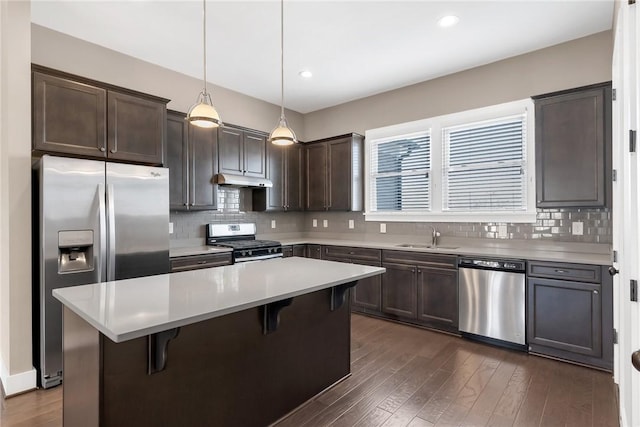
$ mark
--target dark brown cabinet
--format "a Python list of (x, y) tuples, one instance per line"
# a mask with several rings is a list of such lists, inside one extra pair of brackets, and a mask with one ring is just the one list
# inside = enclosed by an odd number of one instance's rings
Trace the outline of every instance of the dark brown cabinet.
[(383, 250), (382, 255), (382, 266), (387, 269), (382, 281), (382, 310), (387, 316), (454, 333), (458, 331), (458, 275), (456, 267), (456, 257), (452, 255), (428, 254), (416, 252)]
[(363, 173), (362, 152), (363, 136), (356, 134), (350, 134), (317, 141), (305, 145), (305, 197), (305, 209), (312, 211), (330, 210), (339, 211), (360, 211), (363, 207)]
[(284, 257), (290, 257), (294, 256), (299, 257), (305, 257), (306, 255), (306, 245), (287, 245), (282, 247), (283, 258)]
[(199, 255), (177, 257), (171, 258), (171, 272), (175, 272), (222, 266), (232, 264), (232, 258), (231, 251), (227, 253)]
[(306, 245), (306, 257), (308, 258), (319, 259), (323, 259), (322, 246), (313, 244), (310, 244)]
[(610, 205), (611, 189), (611, 84), (610, 82), (535, 97), (536, 147), (536, 180), (537, 206), (545, 208), (572, 207), (602, 207)]
[(608, 369), (612, 368), (613, 345), (612, 338), (612, 293), (610, 276), (601, 274), (603, 267), (590, 265), (530, 262), (527, 283), (528, 302), (527, 317), (527, 329), (529, 348), (532, 352)]
[(168, 100), (155, 97), (104, 84), (42, 67), (34, 66), (32, 75), (33, 83), (32, 103), (33, 115), (33, 149), (37, 151), (59, 153), (88, 157), (149, 164), (163, 164), (166, 127), (166, 104)]
[(219, 128), (218, 141), (218, 163), (219, 173), (225, 173), (265, 178), (265, 166), (266, 134), (259, 133), (254, 131), (227, 126)]
[(304, 153), (302, 144), (297, 144), (290, 146), (279, 146), (267, 143), (266, 170), (266, 178), (272, 182), (273, 187), (260, 191), (253, 191), (253, 204), (254, 210), (282, 211), (298, 211), (303, 210), (303, 157)]
[(169, 110), (167, 114), (167, 165), (169, 169), (170, 185), (170, 208), (176, 210), (195, 210), (200, 209), (215, 210), (217, 206), (217, 185), (213, 183), (213, 178), (217, 171), (217, 133), (215, 129), (198, 127), (189, 124), (185, 119), (185, 114)]
[[(359, 280), (357, 285), (351, 289), (351, 305), (352, 311), (374, 314), (379, 314), (381, 310), (381, 285), (382, 275), (377, 275), (372, 277)], [(323, 246), (323, 259), (333, 261), (373, 266), (377, 267), (381, 266), (381, 251), (377, 249), (336, 246)]]

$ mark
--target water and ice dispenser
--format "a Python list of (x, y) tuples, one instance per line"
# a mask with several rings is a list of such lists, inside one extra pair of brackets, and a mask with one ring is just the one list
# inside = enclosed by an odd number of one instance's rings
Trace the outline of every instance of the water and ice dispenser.
[(93, 230), (69, 230), (67, 231), (59, 231), (58, 236), (58, 273), (69, 273), (89, 271), (94, 270), (94, 241)]

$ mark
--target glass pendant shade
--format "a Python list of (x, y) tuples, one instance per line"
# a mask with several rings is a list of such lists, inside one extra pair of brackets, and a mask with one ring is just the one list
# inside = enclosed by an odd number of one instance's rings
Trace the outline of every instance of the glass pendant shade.
[(279, 121), (278, 125), (272, 130), (269, 136), (270, 142), (275, 145), (291, 145), (298, 142), (295, 134), (293, 130), (289, 127), (286, 118), (282, 116)]
[(196, 126), (206, 128), (214, 128), (221, 125), (221, 121), (218, 113), (212, 103), (210, 95), (204, 92), (201, 92), (196, 103), (191, 107), (188, 113), (187, 118), (189, 122)]

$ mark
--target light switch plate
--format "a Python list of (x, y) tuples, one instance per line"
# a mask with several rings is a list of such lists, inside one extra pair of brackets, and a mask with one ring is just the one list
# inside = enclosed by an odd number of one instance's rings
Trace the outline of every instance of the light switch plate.
[(583, 227), (583, 222), (577, 221), (579, 222), (572, 222), (572, 234), (575, 235), (583, 235), (584, 230)]
[(272, 220), (271, 221), (271, 228), (274, 229), (276, 228), (276, 220), (274, 219)]
[(349, 221), (348, 219), (348, 228), (350, 229), (354, 229), (354, 220), (350, 219)]
[(174, 224), (171, 222), (169, 222), (169, 234), (173, 234), (174, 230)]
[(323, 221), (323, 227), (326, 228), (328, 227), (328, 221), (329, 220), (325, 219)]
[(312, 227), (317, 227), (318, 225), (317, 219), (312, 219)]
[(386, 233), (386, 223), (380, 223), (380, 233)]

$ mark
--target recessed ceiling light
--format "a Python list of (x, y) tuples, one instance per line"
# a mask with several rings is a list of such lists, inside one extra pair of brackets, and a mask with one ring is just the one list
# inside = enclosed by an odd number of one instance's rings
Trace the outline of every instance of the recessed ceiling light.
[(311, 71), (307, 70), (303, 70), (299, 72), (299, 75), (303, 78), (307, 79), (312, 77), (313, 75)]
[(450, 27), (456, 25), (459, 21), (458, 17), (454, 15), (446, 15), (448, 16), (444, 16), (438, 20), (438, 25), (441, 27), (445, 27), (443, 28)]

